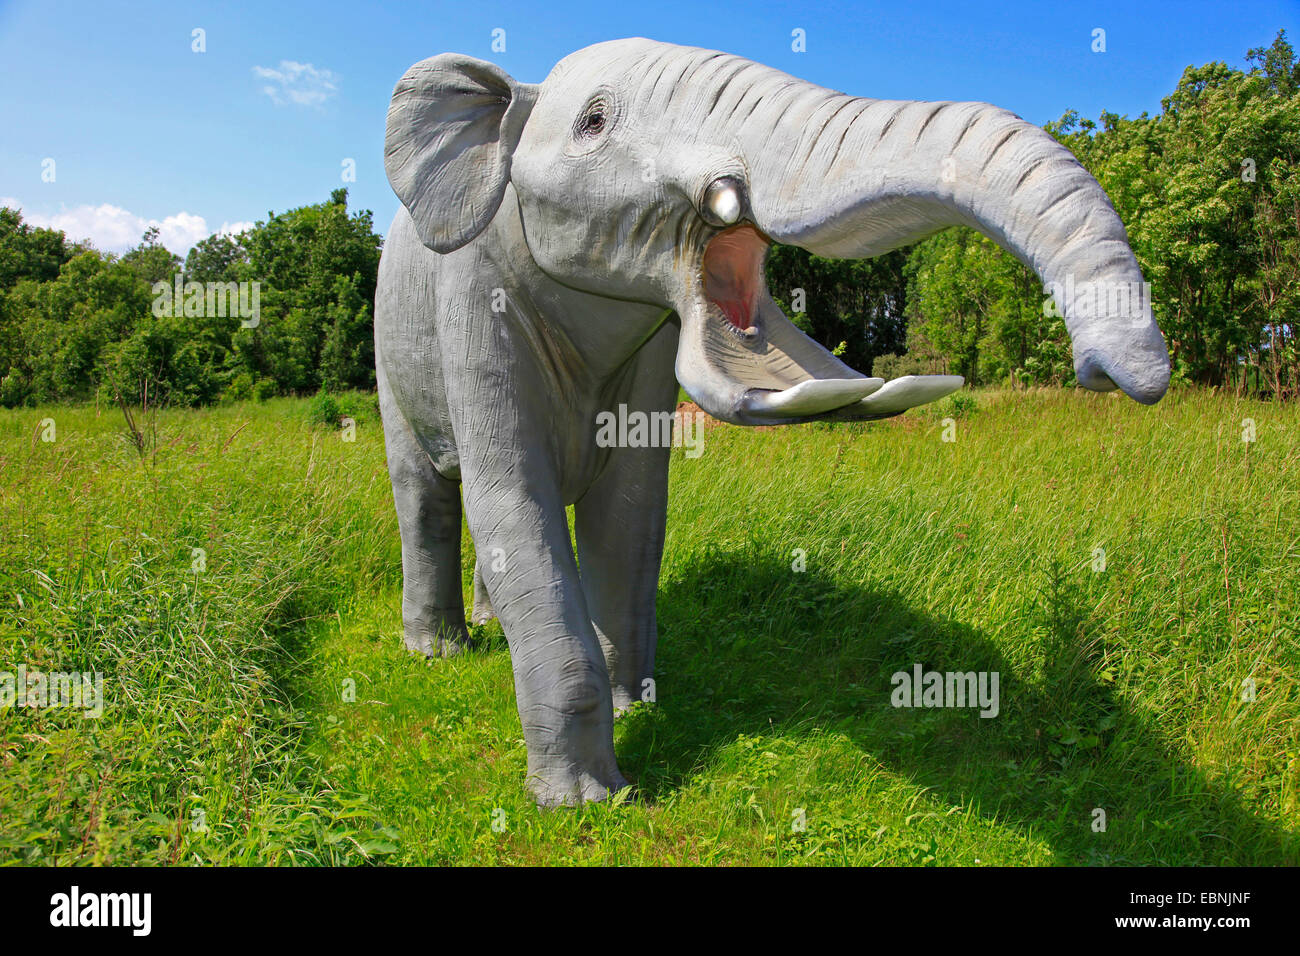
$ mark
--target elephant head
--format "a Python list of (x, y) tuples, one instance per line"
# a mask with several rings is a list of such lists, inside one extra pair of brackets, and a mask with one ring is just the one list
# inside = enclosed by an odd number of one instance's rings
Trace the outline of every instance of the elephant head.
[[(956, 376), (929, 376), (884, 383), (853, 370), (801, 332), (782, 313), (766, 289), (762, 265), (770, 242), (796, 245), (824, 257), (866, 259), (950, 226), (967, 225), (990, 237), (1036, 272), (1066, 317), (1079, 382), (1092, 390), (1121, 389), (1139, 402), (1156, 403), (1168, 387), (1168, 356), (1122, 223), (1098, 182), (1049, 134), (1009, 112), (982, 103), (890, 101), (847, 96), (730, 54), (629, 38), (595, 45), (564, 58), (541, 85), (518, 84), (492, 64), (447, 54), (416, 64), (399, 83), (390, 109), (385, 158), (390, 180), (426, 245), (443, 254), (458, 249), (487, 228), (508, 193), (517, 204), (528, 249), (539, 268), (565, 286), (614, 299), (663, 306), (681, 317), (676, 377), (701, 407), (718, 418), (738, 424), (881, 417), (944, 394), (962, 383)], [(624, 341), (631, 351), (655, 330), (644, 326), (645, 309), (633, 309)]]

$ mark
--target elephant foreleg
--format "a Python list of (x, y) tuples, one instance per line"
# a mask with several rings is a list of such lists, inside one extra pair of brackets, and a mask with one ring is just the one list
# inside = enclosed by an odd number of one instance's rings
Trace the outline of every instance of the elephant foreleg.
[[(528, 784), (540, 805), (549, 806), (601, 799), (627, 785), (618, 768), (614, 755), (611, 699), (608, 678), (577, 575), (563, 504), (555, 491), (498, 482), (474, 468), (469, 456), (462, 454), (466, 506), (475, 543), (489, 559), (481, 567), (509, 644), (519, 713), (528, 754)], [(534, 466), (531, 473), (541, 475), (542, 466)]]

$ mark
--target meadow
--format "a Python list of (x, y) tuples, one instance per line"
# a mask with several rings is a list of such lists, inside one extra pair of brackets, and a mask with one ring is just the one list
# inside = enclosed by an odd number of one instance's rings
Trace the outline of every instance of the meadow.
[[(660, 589), (656, 700), (618, 719), (616, 750), (636, 793), (578, 809), (538, 811), (523, 788), (525, 757), (506, 642), (496, 621), (474, 629), (484, 648), (445, 662), (414, 657), (401, 646), (399, 541), (373, 395), (138, 413), (133, 435), (116, 406), (56, 406), (0, 412), (0, 669), (103, 672), (104, 714), (91, 719), (72, 709), (0, 708), (0, 864), (664, 864), (1043, 865), (1300, 863), (1300, 407), (1181, 389), (1149, 409), (1113, 393), (969, 391), (883, 423), (707, 430), (700, 458), (673, 451), (668, 535)], [(891, 706), (891, 674), (923, 669), (1000, 674), (1000, 712)], [(464, 572), (467, 597), (474, 560), (466, 534)]]

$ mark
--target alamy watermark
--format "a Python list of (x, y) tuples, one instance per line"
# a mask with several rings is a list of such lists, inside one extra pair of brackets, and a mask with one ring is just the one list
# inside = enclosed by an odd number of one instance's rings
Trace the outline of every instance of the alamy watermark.
[(82, 892), (78, 885), (72, 885), (68, 893), (54, 893), (50, 899), (51, 910), (49, 918), (50, 925), (57, 928), (94, 927), (122, 927), (131, 929), (134, 936), (148, 936), (151, 931), (152, 895), (148, 892)]
[(104, 676), (102, 672), (45, 672), (29, 669), (24, 665), (19, 665), (16, 672), (0, 671), (0, 708), (16, 707), (41, 708), (71, 707), (83, 710), (83, 718), (99, 718), (103, 712), (103, 686)]
[(938, 707), (957, 708), (980, 708), (980, 718), (995, 718), (1000, 711), (999, 692), (1000, 672), (951, 672), (923, 671), (922, 664), (914, 664), (911, 672), (903, 671), (895, 672), (890, 679), (894, 688), (890, 699), (893, 707), (924, 708)]
[(223, 282), (209, 281), (205, 282), (185, 281), (179, 272), (172, 283), (160, 280), (152, 285), (154, 297), (152, 312), (155, 317), (239, 317), (243, 328), (256, 328), (260, 323), (260, 281)]
[(627, 405), (619, 404), (616, 412), (607, 410), (599, 412), (596, 417), (596, 445), (603, 448), (685, 447), (685, 457), (697, 459), (703, 452), (703, 423), (706, 416), (703, 412), (648, 412), (637, 410), (629, 411)]

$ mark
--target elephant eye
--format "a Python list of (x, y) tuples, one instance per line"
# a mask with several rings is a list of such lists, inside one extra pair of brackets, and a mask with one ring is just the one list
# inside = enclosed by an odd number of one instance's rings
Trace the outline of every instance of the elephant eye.
[(609, 110), (608, 106), (603, 99), (597, 99), (590, 103), (577, 122), (574, 133), (580, 138), (594, 138), (604, 131), (608, 122)]

